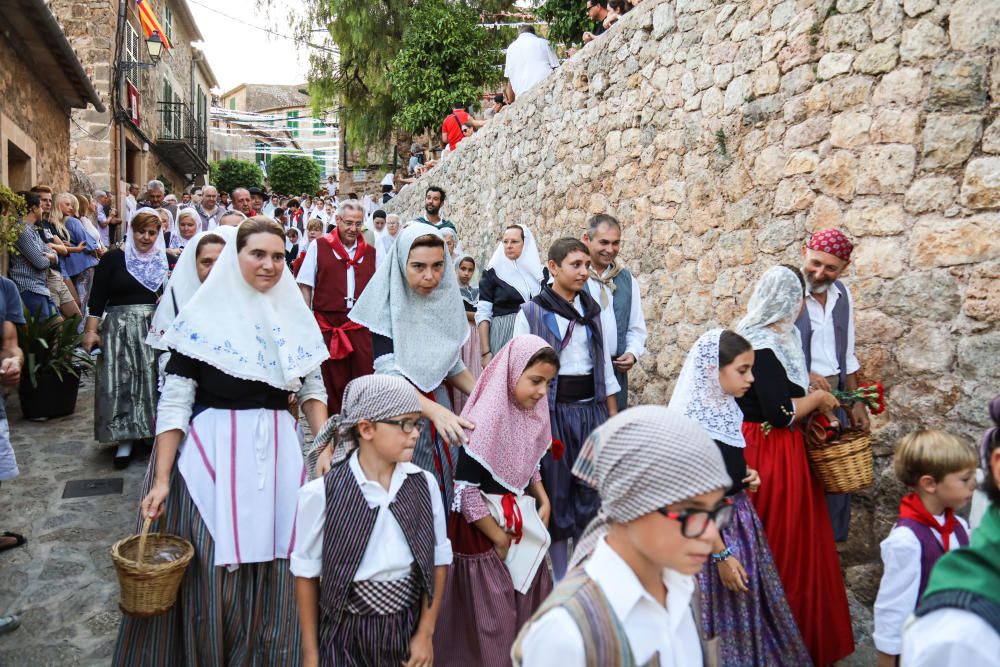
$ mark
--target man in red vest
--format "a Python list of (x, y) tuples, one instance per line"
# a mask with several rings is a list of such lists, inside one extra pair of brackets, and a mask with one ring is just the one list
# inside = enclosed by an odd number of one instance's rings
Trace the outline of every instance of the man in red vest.
[(347, 200), (341, 206), (336, 229), (310, 243), (296, 278), (306, 303), (310, 306), (329, 346), (330, 358), (322, 365), (322, 373), (328, 396), (328, 408), (331, 414), (339, 413), (344, 389), (352, 379), (373, 373), (373, 355), (370, 331), (348, 319), (348, 313), (376, 271), (376, 249), (367, 243), (361, 233), (366, 215), (359, 201)]

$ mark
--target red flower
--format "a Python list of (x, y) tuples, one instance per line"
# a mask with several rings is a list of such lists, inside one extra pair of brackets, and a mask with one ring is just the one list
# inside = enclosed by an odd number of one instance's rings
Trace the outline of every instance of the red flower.
[(550, 450), (554, 459), (559, 460), (562, 458), (565, 452), (565, 446), (563, 442), (557, 439), (553, 439), (551, 445)]

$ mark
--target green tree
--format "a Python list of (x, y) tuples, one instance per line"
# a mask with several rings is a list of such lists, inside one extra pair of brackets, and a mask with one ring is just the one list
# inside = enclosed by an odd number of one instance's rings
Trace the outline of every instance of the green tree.
[(410, 132), (417, 132), (441, 122), (451, 109), (454, 102), (468, 103), (480, 97), (484, 87), (498, 84), (503, 73), (494, 67), (495, 54), (490, 51), (488, 32), (479, 25), (479, 13), (468, 5), (447, 0), (423, 0), (414, 6), (398, 53), (392, 62), (389, 74), (392, 97), (398, 108), (393, 120), (401, 128)]
[(246, 188), (253, 187), (261, 187), (263, 183), (263, 174), (259, 166), (250, 161), (233, 159), (226, 159), (210, 163), (210, 181), (221, 192), (231, 193), (233, 189), (240, 187)]
[(304, 192), (313, 193), (319, 190), (320, 178), (320, 170), (316, 162), (309, 158), (301, 156), (285, 155), (277, 155), (271, 159), (268, 178), (271, 190), (277, 192), (285, 194), (295, 194)]
[(536, 14), (539, 20), (548, 23), (548, 38), (555, 43), (562, 43), (568, 45), (578, 45), (582, 43), (582, 33), (594, 30), (595, 24), (590, 19), (587, 13), (587, 0), (536, 0)]

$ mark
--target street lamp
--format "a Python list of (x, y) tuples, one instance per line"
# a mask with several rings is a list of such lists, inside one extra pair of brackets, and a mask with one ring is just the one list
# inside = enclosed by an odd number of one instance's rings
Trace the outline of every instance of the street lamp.
[(146, 42), (148, 53), (152, 64), (156, 64), (160, 59), (162, 54), (163, 42), (158, 31), (154, 31), (150, 37)]

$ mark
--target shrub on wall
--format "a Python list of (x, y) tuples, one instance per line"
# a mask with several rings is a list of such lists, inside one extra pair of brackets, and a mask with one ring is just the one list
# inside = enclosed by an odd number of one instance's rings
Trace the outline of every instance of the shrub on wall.
[(231, 159), (226, 159), (210, 163), (210, 181), (219, 191), (228, 193), (237, 188), (262, 187), (263, 181), (263, 174), (259, 166), (250, 161)]
[(320, 170), (316, 162), (309, 158), (301, 156), (279, 155), (272, 158), (269, 169), (269, 182), (271, 191), (287, 194), (308, 192), (313, 193), (319, 190)]

